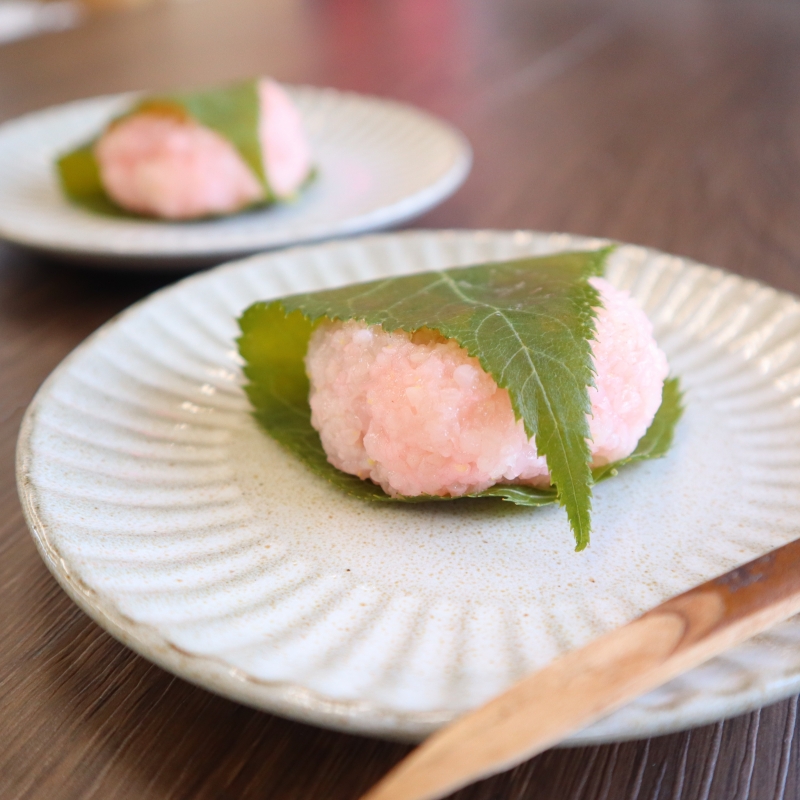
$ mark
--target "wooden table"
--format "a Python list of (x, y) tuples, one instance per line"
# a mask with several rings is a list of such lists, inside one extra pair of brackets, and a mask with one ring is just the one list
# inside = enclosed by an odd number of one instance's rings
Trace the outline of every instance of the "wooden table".
[[(459, 194), (415, 224), (427, 227), (522, 227), (606, 236), (663, 248), (800, 293), (800, 5), (793, 1), (619, 0), (383, 0), (197, 0), (92, 18), (80, 29), (0, 47), (0, 119), (83, 96), (143, 87), (163, 88), (265, 73), (286, 81), (329, 85), (395, 97), (437, 112), (462, 128), (475, 146), (475, 170)], [(260, 713), (195, 688), (132, 654), (77, 610), (49, 575), (31, 543), (16, 496), (13, 471), (14, 442), (24, 408), (45, 376), (78, 342), (113, 314), (175, 276), (118, 274), (78, 268), (0, 247), (0, 714), (0, 797), (11, 798), (266, 798), (355, 798), (408, 750), (401, 745), (334, 733)], [(796, 697), (752, 714), (686, 733), (605, 747), (550, 751), (510, 773), (463, 791), (457, 797), (553, 800), (771, 800), (800, 797)]]

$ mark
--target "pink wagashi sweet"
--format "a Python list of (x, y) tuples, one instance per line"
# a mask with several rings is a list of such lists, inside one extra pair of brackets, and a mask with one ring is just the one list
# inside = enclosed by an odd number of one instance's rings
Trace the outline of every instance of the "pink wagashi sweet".
[[(220, 134), (187, 116), (155, 108), (132, 114), (111, 125), (94, 146), (94, 152), (104, 190), (121, 207), (137, 213), (172, 220), (183, 220), (234, 213), (266, 199), (264, 187), (233, 144)], [(272, 80), (263, 79), (258, 82), (260, 112), (258, 133), (262, 151), (264, 171), (273, 195), (279, 200), (294, 196), (309, 174), (312, 166), (311, 153), (299, 111), (283, 88)]]
[[(460, 345), (431, 331), (391, 332), (356, 321), (325, 323), (313, 333), (305, 362), (311, 383), (312, 424), (318, 430), (329, 461), (340, 470), (374, 481), (390, 494), (456, 496), (479, 492), (497, 483), (523, 483), (544, 487), (550, 483), (546, 460), (536, 452), (535, 440), (528, 440), (521, 420), (515, 420), (509, 395)], [(650, 321), (629, 295), (600, 278), (591, 279), (604, 304), (597, 312), (596, 339), (591, 342), (596, 372), (595, 385), (589, 389), (592, 410), (590, 419), (592, 466), (607, 464), (630, 455), (652, 421), (661, 402), (662, 386), (668, 372), (667, 358), (654, 341)]]

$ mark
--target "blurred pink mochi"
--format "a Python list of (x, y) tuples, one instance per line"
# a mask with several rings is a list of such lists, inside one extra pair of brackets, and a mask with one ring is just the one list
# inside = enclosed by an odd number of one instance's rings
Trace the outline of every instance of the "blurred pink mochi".
[[(551, 481), (544, 457), (538, 455), (534, 440), (528, 440), (521, 420), (515, 420), (509, 396), (464, 348), (432, 331), (391, 332), (356, 321), (325, 323), (314, 331), (305, 361), (311, 384), (312, 425), (318, 430), (329, 461), (340, 470), (374, 481), (390, 494), (456, 496), (482, 491), (498, 482), (547, 486)], [(630, 455), (660, 406), (663, 383), (669, 371), (666, 358), (653, 339), (651, 323), (627, 292), (618, 290), (599, 277), (589, 280), (601, 294), (603, 306), (597, 310), (596, 340), (591, 343), (596, 370), (595, 387), (589, 389), (592, 407), (590, 419), (592, 466), (600, 466)]]
[[(166, 219), (181, 220), (234, 213), (265, 198), (264, 187), (233, 145), (221, 135), (191, 119), (156, 111), (142, 111), (111, 125), (96, 143), (94, 150), (105, 192), (120, 206), (134, 212)], [(262, 79), (258, 84), (260, 107), (259, 135), (267, 180), (277, 199), (286, 199), (295, 194), (310, 173), (311, 154), (299, 112), (283, 88), (272, 80)]]

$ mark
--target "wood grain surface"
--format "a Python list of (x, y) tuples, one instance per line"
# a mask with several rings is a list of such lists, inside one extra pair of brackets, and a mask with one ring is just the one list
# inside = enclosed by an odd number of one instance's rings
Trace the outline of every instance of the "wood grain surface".
[[(199, 85), (252, 74), (381, 94), (420, 105), (451, 120), (467, 133), (475, 149), (475, 169), (460, 193), (416, 223), (426, 227), (525, 227), (607, 236), (669, 250), (800, 293), (800, 4), (793, 0), (472, 0), (195, 0), (91, 17), (81, 28), (0, 47), (0, 119), (75, 98), (128, 89)], [(40, 562), (22, 519), (14, 485), (13, 450), (23, 409), (45, 376), (71, 348), (110, 316), (175, 276), (110, 274), (48, 260), (0, 246), (0, 798), (21, 798), (270, 798), (356, 798), (407, 752), (405, 746), (325, 731), (241, 707), (173, 677), (123, 648), (72, 605)], [(800, 797), (800, 751), (796, 697), (752, 714), (673, 736), (593, 748), (551, 750), (508, 773), (462, 791), (460, 800), (778, 800)]]

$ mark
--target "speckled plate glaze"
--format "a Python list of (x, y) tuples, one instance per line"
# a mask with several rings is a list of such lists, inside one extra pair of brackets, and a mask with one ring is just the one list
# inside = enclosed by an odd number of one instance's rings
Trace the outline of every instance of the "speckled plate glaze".
[(60, 191), (53, 163), (60, 154), (93, 137), (109, 120), (128, 107), (135, 95), (127, 94), (83, 100), (37, 112), (0, 126), (0, 236), (24, 246), (110, 267), (151, 267), (184, 269), (195, 264), (208, 264), (270, 248), (359, 233), (398, 224), (431, 209), (458, 188), (470, 170), (472, 152), (464, 136), (451, 126), (418, 109), (392, 101), (313, 87), (287, 87), (299, 106), (309, 134), (319, 175), (297, 201), (221, 219), (188, 223), (176, 223), (106, 217), (70, 204)]
[[(660, 342), (687, 390), (687, 409), (669, 457), (630, 468), (596, 489), (593, 540), (587, 551), (576, 555), (564, 511), (473, 501), (426, 505), (369, 505), (341, 494), (309, 472), (256, 428), (243, 392), (234, 318), (252, 301), (384, 276), (566, 249), (598, 247), (602, 240), (526, 232), (414, 232), (324, 244), (254, 257), (185, 280), (151, 296), (106, 325), (73, 352), (43, 385), (25, 416), (18, 448), (18, 487), (34, 538), (51, 571), (76, 602), (120, 640), (177, 675), (245, 703), (324, 726), (416, 740), (558, 655), (635, 617), (665, 599), (795, 537), (800, 524), (800, 303), (796, 298), (725, 272), (635, 246), (620, 246), (610, 260), (608, 278), (635, 295), (650, 315)], [(794, 619), (635, 702), (570, 741), (599, 742), (663, 733), (734, 714), (800, 690), (800, 621)]]

